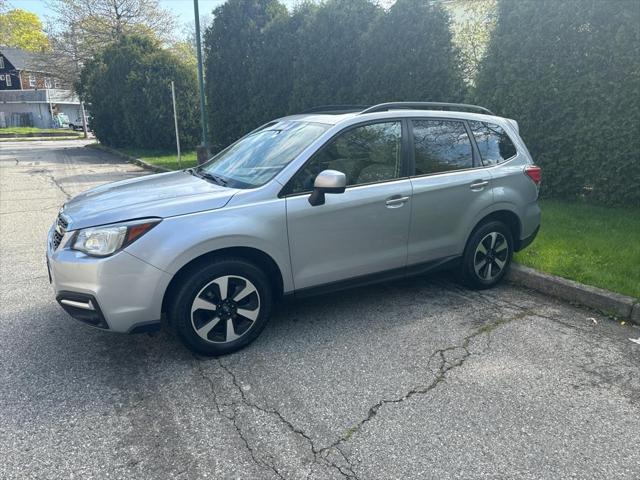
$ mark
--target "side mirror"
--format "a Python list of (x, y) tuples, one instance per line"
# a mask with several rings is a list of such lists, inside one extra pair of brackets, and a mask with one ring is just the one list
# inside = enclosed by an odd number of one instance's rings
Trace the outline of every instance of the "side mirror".
[(330, 193), (335, 194), (344, 193), (346, 186), (346, 176), (344, 173), (334, 170), (324, 170), (318, 174), (314, 182), (314, 189), (308, 200), (312, 206), (317, 206), (325, 203), (325, 194)]

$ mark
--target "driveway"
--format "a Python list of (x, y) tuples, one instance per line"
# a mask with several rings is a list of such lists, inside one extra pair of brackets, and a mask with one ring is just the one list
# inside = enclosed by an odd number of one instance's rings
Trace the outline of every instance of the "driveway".
[(282, 305), (259, 339), (240, 353), (216, 359), (195, 358), (168, 334), (125, 336), (96, 331), (72, 321), (55, 302), (48, 282), (44, 257), (46, 232), (62, 203), (69, 197), (95, 185), (147, 173), (78, 141), (0, 143), (0, 479), (53, 478), (388, 479), (423, 478), (640, 479), (640, 346), (628, 340), (640, 336), (640, 330), (508, 284), (486, 292), (466, 291), (444, 275), (397, 282)]

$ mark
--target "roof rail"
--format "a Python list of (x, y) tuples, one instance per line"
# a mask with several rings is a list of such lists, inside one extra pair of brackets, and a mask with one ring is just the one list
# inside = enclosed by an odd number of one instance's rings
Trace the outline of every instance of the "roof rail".
[(353, 112), (360, 112), (365, 109), (369, 107), (368, 105), (325, 105), (311, 108), (299, 113), (306, 114), (314, 113), (337, 114)]
[(457, 103), (433, 102), (390, 102), (376, 105), (368, 108), (360, 112), (360, 114), (372, 113), (397, 109), (410, 109), (421, 110), (440, 109), (444, 110), (451, 109), (476, 111), (480, 113), (491, 115), (496, 115), (486, 108), (474, 105)]

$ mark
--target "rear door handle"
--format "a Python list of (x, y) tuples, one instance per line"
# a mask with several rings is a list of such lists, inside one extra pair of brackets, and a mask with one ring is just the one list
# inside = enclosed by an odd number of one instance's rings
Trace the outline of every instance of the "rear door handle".
[(408, 196), (404, 196), (396, 195), (387, 199), (385, 203), (388, 208), (397, 208), (402, 206), (411, 198)]
[(470, 184), (470, 189), (475, 191), (479, 191), (481, 190), (489, 184), (489, 180), (479, 180), (481, 181), (472, 182), (474, 183)]

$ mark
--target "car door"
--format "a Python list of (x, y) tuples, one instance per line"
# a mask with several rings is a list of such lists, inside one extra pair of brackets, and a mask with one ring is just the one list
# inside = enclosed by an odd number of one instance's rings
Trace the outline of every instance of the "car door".
[[(297, 291), (379, 272), (405, 268), (406, 264), (411, 195), (411, 183), (407, 176), (407, 139), (403, 135), (402, 122), (386, 120), (347, 128), (322, 147), (294, 176), (285, 189), (289, 245), (294, 284)], [(327, 194), (324, 205), (311, 206), (309, 200), (315, 177), (326, 168), (344, 172), (347, 178), (347, 187), (343, 194)]]
[(493, 199), (491, 174), (488, 168), (483, 167), (465, 121), (436, 118), (420, 118), (409, 121), (409, 133), (411, 146), (410, 161), (412, 165), (413, 206), (412, 210), (408, 254), (408, 265), (412, 265), (444, 259), (462, 254), (469, 230), (481, 212), (492, 204)]

